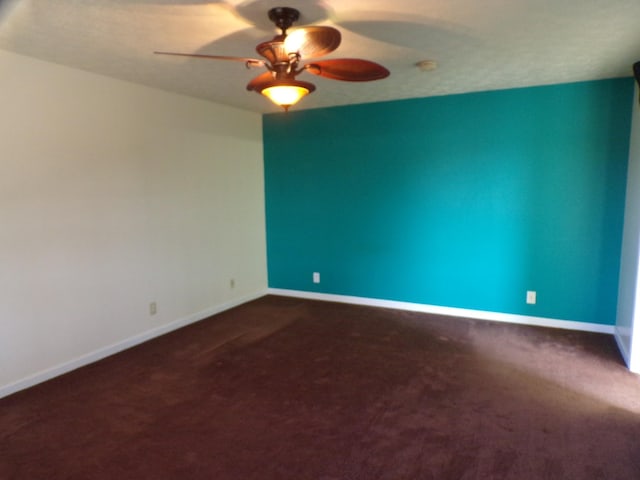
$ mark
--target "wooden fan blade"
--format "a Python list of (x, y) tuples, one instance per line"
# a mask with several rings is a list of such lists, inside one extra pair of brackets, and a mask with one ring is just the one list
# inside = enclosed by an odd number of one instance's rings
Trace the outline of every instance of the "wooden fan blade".
[(247, 84), (246, 89), (250, 91), (253, 90), (258, 91), (262, 90), (262, 86), (273, 81), (274, 77), (272, 72), (268, 71), (261, 74), (254, 78)]
[(311, 73), (319, 76), (337, 80), (357, 82), (372, 81), (382, 79), (389, 76), (390, 72), (383, 66), (371, 61), (359, 59), (332, 59), (306, 64), (304, 68)]
[(310, 26), (308, 27), (300, 28), (288, 33), (285, 39), (285, 45), (287, 52), (295, 53), (299, 53), (302, 58), (313, 58), (323, 56), (335, 50), (340, 45), (341, 39), (341, 34), (337, 29), (326, 26)]
[(164, 55), (179, 56), (200, 58), (220, 60), (225, 60), (236, 61), (244, 63), (251, 66), (262, 66), (266, 63), (262, 60), (242, 57), (228, 56), (212, 55), (198, 54), (178, 53), (174, 52), (154, 51), (154, 54)]

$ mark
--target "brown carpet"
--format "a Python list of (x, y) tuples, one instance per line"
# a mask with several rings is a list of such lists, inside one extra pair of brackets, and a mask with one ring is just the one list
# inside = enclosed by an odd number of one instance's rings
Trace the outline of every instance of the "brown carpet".
[(611, 336), (485, 322), (373, 308), (268, 296), (27, 390), (0, 400), (0, 479), (261, 479), (331, 480), (344, 479), (586, 479), (640, 479), (640, 378), (626, 371)]

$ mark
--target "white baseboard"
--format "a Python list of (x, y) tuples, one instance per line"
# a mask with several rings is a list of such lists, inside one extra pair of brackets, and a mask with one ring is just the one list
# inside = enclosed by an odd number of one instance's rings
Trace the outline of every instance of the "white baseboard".
[(352, 304), (388, 308), (434, 314), (518, 324), (575, 330), (609, 334), (614, 334), (615, 326), (608, 325), (562, 320), (531, 316), (448, 307), (378, 299), (292, 290), (269, 288), (267, 293), (275, 295)]
[[(602, 333), (615, 335), (615, 326), (510, 314), (466, 309), (360, 297), (281, 289), (269, 288), (207, 309), (112, 344), (6, 385), (0, 387), (0, 398), (7, 396), (76, 369), (95, 362), (114, 354), (175, 330), (261, 297), (266, 294), (378, 307), (492, 321)], [(625, 359), (627, 353), (616, 336), (616, 340)]]
[(207, 309), (150, 330), (141, 333), (134, 336), (104, 347), (71, 360), (39, 372), (17, 381), (0, 387), (0, 398), (7, 396), (76, 369), (92, 363), (162, 335), (248, 302), (263, 296), (267, 293), (266, 289)]

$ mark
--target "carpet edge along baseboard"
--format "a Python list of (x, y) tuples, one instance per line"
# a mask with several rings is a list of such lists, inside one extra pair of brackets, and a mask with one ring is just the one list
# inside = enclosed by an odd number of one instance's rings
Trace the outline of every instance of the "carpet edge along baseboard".
[(261, 297), (267, 294), (267, 290), (262, 290), (209, 308), (178, 319), (166, 324), (140, 333), (66, 361), (32, 374), (13, 382), (0, 386), (0, 399), (7, 396), (95, 362), (112, 355), (150, 340), (188, 325), (194, 323)]
[(273, 288), (268, 288), (268, 294), (308, 299), (395, 309), (418, 312), (475, 319), (535, 326), (566, 329), (608, 334), (615, 334), (615, 326), (611, 325), (582, 322), (524, 315), (459, 308), (380, 299), (313, 292)]

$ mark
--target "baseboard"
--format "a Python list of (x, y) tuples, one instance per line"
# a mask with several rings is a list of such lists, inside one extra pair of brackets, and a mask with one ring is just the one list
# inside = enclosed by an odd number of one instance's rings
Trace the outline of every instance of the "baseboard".
[(610, 334), (614, 334), (615, 326), (608, 325), (562, 320), (522, 315), (457, 308), (378, 299), (292, 290), (269, 288), (268, 294), (301, 298), (369, 306), (388, 308), (434, 314), (510, 323), (537, 326)]
[(269, 288), (207, 309), (112, 344), (6, 385), (0, 387), (0, 399), (7, 396), (76, 369), (92, 363), (162, 335), (261, 297), (268, 294), (317, 300), (387, 308), (492, 321), (594, 332), (614, 335), (625, 360), (628, 364), (628, 353), (616, 335), (614, 326), (512, 314), (413, 303), (369, 298), (292, 290)]
[(141, 333), (134, 336), (104, 347), (71, 360), (47, 369), (12, 383), (0, 387), (0, 399), (7, 396), (76, 369), (87, 365), (162, 335), (235, 307), (264, 296), (268, 291), (262, 290), (181, 318), (169, 323)]

